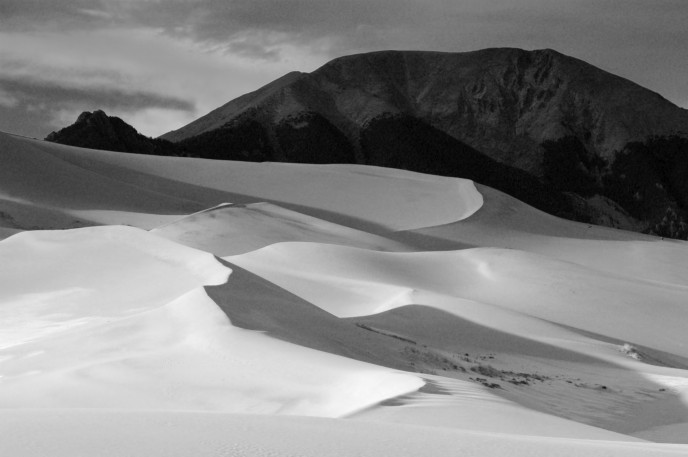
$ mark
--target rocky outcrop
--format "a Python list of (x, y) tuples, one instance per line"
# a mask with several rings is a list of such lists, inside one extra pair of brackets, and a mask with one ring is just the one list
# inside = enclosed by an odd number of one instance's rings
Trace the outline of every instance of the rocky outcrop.
[(175, 155), (176, 146), (166, 140), (149, 138), (137, 132), (136, 129), (117, 117), (111, 117), (101, 110), (97, 110), (93, 112), (84, 112), (80, 114), (75, 123), (56, 132), (50, 133), (45, 139), (52, 142), (93, 149), (157, 155)]

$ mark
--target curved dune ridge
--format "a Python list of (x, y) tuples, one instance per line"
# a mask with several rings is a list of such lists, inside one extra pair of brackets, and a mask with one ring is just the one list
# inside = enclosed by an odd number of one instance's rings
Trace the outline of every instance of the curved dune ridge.
[[(229, 261), (257, 274), (340, 317), (349, 317), (378, 313), (409, 304), (433, 304), (434, 297), (454, 297), (494, 305), (551, 322), (650, 346), (688, 358), (688, 336), (683, 329), (688, 316), (688, 287), (626, 277), (587, 269), (578, 265), (520, 251), (489, 248), (478, 248), (455, 251), (420, 253), (385, 253), (335, 246), (326, 246), (313, 243), (281, 243), (243, 255), (227, 257)], [(448, 305), (437, 305), (442, 309), (451, 311)], [(655, 328), (662, 328), (662, 335), (656, 335)]]
[[(400, 170), (352, 165), (322, 165), (234, 162), (162, 157), (89, 150), (0, 134), (1, 146), (12, 153), (0, 156), (14, 168), (1, 176), (9, 181), (1, 184), (0, 191), (38, 206), (56, 207), (70, 215), (81, 208), (79, 215), (90, 220), (101, 219), (101, 212), (115, 210), (126, 212), (164, 214), (185, 214), (206, 209), (226, 202), (237, 203), (269, 202), (335, 222), (342, 221), (382, 230), (405, 230), (451, 223), (468, 217), (480, 208), (483, 200), (472, 181), (455, 178), (444, 178)], [(20, 170), (29, 170), (35, 183), (27, 182)], [(44, 178), (49, 181), (37, 186)], [(110, 217), (105, 223), (114, 223)], [(38, 191), (28, 189), (38, 187)]]
[(235, 328), (203, 291), (202, 286), (224, 283), (231, 272), (208, 254), (163, 240), (138, 229), (108, 227), (73, 231), (24, 233), (0, 243), (3, 258), (20, 249), (38, 267), (31, 279), (28, 260), (3, 273), (3, 278), (11, 279), (9, 290), (3, 289), (3, 322), (14, 323), (0, 341), (2, 365), (1, 407), (46, 407), (205, 410), (339, 416), (391, 397), (418, 389), (424, 383), (418, 378), (274, 340), (254, 332)]
[(304, 241), (352, 246), (375, 250), (390, 251), (408, 250), (404, 244), (385, 238), (309, 216), (268, 203), (242, 204), (225, 204), (187, 216), (164, 226), (153, 229), (151, 233), (220, 256), (234, 255), (249, 252), (277, 242), (294, 241)]
[(292, 455), (569, 455), (573, 456), (688, 455), (688, 342), (684, 329), (688, 316), (688, 244), (561, 220), (538, 211), (506, 195), (470, 181), (366, 166), (222, 162), (92, 151), (0, 134), (0, 361), (0, 455), (55, 456)]

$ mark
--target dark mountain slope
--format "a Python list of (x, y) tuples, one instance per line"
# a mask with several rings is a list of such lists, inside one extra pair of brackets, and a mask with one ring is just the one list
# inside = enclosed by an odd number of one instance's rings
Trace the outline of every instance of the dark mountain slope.
[[(641, 86), (553, 50), (524, 51), (519, 49), (501, 48), (462, 53), (386, 51), (342, 57), (332, 61), (310, 74), (292, 73), (259, 90), (224, 105), (186, 127), (162, 136), (183, 145), (206, 127), (216, 132), (260, 130), (264, 146), (242, 156), (246, 160), (306, 161), (315, 163), (348, 162), (406, 168), (413, 170), (473, 179), (511, 194), (540, 209), (565, 217), (635, 230), (644, 230), (672, 236), (678, 231), (659, 229), (671, 219), (687, 220), (688, 189), (679, 184), (685, 148), (680, 141), (688, 135), (688, 112)], [(226, 152), (239, 148), (246, 150), (242, 143), (217, 143), (213, 146)], [(672, 159), (665, 159), (664, 147), (671, 143)], [(668, 161), (677, 167), (670, 173), (666, 170)]]
[(249, 94), (237, 98), (188, 125), (160, 137), (175, 144), (166, 154), (233, 160), (369, 164), (472, 179), (508, 193), (540, 209), (562, 217), (669, 236), (681, 236), (688, 217), (688, 113), (655, 93), (579, 60), (550, 50), (525, 51), (517, 49), (502, 48), (463, 53), (387, 51), (340, 57), (309, 74), (293, 72)]
[(149, 138), (137, 132), (136, 129), (117, 117), (109, 117), (100, 109), (93, 112), (83, 112), (74, 124), (55, 132), (50, 133), (46, 138), (47, 141), (81, 147), (95, 149), (156, 155), (175, 155), (176, 146), (166, 140)]
[(385, 51), (337, 58), (310, 74), (292, 73), (259, 90), (260, 96), (244, 96), (221, 107), (188, 126), (162, 136), (175, 142), (202, 132), (200, 124), (214, 130), (239, 119), (252, 118), (271, 125), (276, 125), (298, 114), (310, 112), (319, 113), (355, 142), (367, 122), (382, 114), (403, 114), (415, 117), (504, 163), (516, 166), (538, 176), (542, 175), (542, 142), (569, 136), (575, 137), (595, 155), (609, 159), (631, 141), (642, 141), (651, 136), (688, 135), (688, 111), (678, 108), (654, 92), (581, 61), (550, 50), (527, 51), (505, 48), (463, 53)]

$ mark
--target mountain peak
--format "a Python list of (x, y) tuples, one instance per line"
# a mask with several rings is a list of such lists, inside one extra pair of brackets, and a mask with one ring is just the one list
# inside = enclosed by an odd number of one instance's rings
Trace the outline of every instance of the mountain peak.
[[(445, 174), (472, 179), (510, 193), (534, 206), (557, 215), (595, 221), (602, 220), (597, 214), (609, 215), (610, 226), (636, 227), (627, 216), (594, 198), (598, 194), (616, 203), (636, 220), (653, 222), (663, 217), (641, 203), (624, 179), (636, 172), (645, 177), (643, 201), (663, 201), (655, 206), (661, 209), (677, 206), (688, 208), (688, 196), (671, 193), (683, 184), (665, 177), (668, 152), (659, 151), (665, 146), (656, 142), (649, 146), (662, 159), (652, 165), (643, 165), (652, 154), (637, 150), (629, 159), (627, 149), (660, 136), (674, 149), (688, 148), (688, 113), (649, 89), (583, 61), (551, 49), (491, 48), (467, 52), (445, 52), (389, 50), (338, 57), (308, 74), (292, 73), (222, 106), (182, 128), (163, 136), (200, 156), (219, 159), (327, 163), (357, 163), (404, 168), (434, 174)], [(676, 161), (670, 168), (682, 168), (683, 153), (670, 156)]]
[(84, 111), (78, 116), (75, 123), (56, 132), (52, 132), (44, 139), (47, 141), (86, 148), (112, 151), (151, 154), (169, 153), (172, 155), (174, 146), (162, 140), (154, 140), (141, 134), (133, 127), (118, 117), (109, 116), (102, 110), (96, 110), (92, 112)]
[(319, 113), (354, 141), (367, 122), (382, 115), (401, 113), (419, 118), (436, 128), (500, 161), (537, 174), (542, 163), (537, 153), (542, 142), (574, 135), (589, 149), (608, 159), (628, 143), (659, 135), (688, 135), (688, 111), (679, 108), (659, 95), (632, 82), (552, 49), (525, 50), (516, 48), (490, 48), (469, 52), (447, 52), (388, 50), (338, 57), (309, 74), (290, 73), (255, 91), (235, 99), (184, 127), (162, 137), (175, 142), (216, 129), (225, 127), (240, 119), (250, 118), (265, 125), (311, 113)]
[(96, 110), (92, 112), (86, 111), (82, 112), (78, 117), (75, 123), (82, 123), (87, 122), (93, 119), (104, 121), (110, 118), (103, 110)]
[(503, 162), (537, 173), (539, 161), (532, 158), (542, 142), (573, 135), (588, 147), (607, 159), (628, 143), (657, 135), (684, 134), (688, 131), (688, 117), (684, 111), (654, 92), (585, 62), (550, 49), (529, 51), (515, 48), (490, 48), (471, 52), (381, 51), (342, 57), (325, 64), (310, 75), (316, 82), (315, 86), (324, 92), (319, 98), (328, 97), (347, 120), (360, 124), (385, 113), (405, 113), (422, 119), (433, 126)]

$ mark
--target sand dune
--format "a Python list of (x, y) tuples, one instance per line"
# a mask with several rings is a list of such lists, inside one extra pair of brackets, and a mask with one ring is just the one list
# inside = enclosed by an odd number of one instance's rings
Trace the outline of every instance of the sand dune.
[(688, 255), (688, 243), (675, 240), (664, 240), (656, 237), (604, 227), (568, 221), (548, 215), (498, 191), (482, 186), (478, 186), (487, 203), (473, 216), (460, 222), (405, 232), (406, 237), (417, 241), (422, 249), (451, 249), (487, 246), (522, 250), (586, 266), (595, 269), (645, 280), (684, 285), (688, 285), (688, 265), (684, 260)]
[(221, 265), (211, 255), (175, 244), (136, 229), (117, 226), (56, 232), (23, 233), (0, 243), (3, 256), (15, 257), (15, 251), (30, 255), (30, 259), (5, 266), (1, 276), (8, 281), (2, 292), (2, 319), (10, 325), (0, 340), (3, 384), (0, 394), (0, 408), (104, 408), (198, 410), (340, 416), (394, 396), (418, 389), (424, 382), (417, 377), (286, 343), (232, 326), (224, 313), (210, 300), (200, 286), (224, 283), (232, 270)]
[(12, 219), (20, 228), (68, 228), (89, 225), (99, 222), (99, 211), (119, 211), (122, 215), (120, 223), (139, 225), (159, 225), (167, 221), (161, 215), (181, 215), (202, 209), (198, 203), (176, 196), (167, 195), (151, 189), (129, 184), (113, 177), (108, 173), (90, 169), (87, 164), (71, 163), (52, 154), (58, 145), (0, 133), (0, 210)]
[[(483, 379), (486, 384), (496, 384), (517, 402), (581, 422), (629, 433), (643, 430), (653, 419), (651, 414), (631, 427), (627, 414), (638, 414), (633, 405), (667, 399), (663, 392), (671, 392), (670, 401), (681, 403), (688, 393), (688, 378), (684, 375), (688, 355), (683, 324), (686, 320), (686, 288), (627, 278), (520, 251), (489, 249), (423, 253), (387, 253), (307, 243), (282, 243), (243, 255), (228, 257), (230, 261), (257, 274), (333, 314), (355, 320), (370, 331), (407, 342), (407, 357), (417, 370), (434, 372), (464, 380)], [(401, 321), (390, 310), (414, 304), (432, 307), (460, 318), (447, 328), (437, 321), (450, 321), (447, 317), (427, 321), (427, 311)], [(668, 421), (681, 422), (688, 419), (686, 406), (679, 406)], [(637, 350), (638, 358), (653, 365), (631, 358), (623, 346)], [(362, 316), (386, 313), (384, 318), (360, 320)], [(517, 388), (523, 380), (529, 389)]]
[(234, 255), (249, 252), (278, 242), (293, 241), (304, 241), (352, 246), (375, 250), (390, 251), (409, 250), (405, 245), (385, 238), (285, 209), (269, 203), (255, 203), (245, 205), (225, 204), (193, 214), (152, 230), (153, 234), (220, 256)]
[(56, 457), (86, 455), (143, 457), (152, 455), (217, 457), (222, 456), (288, 456), (327, 457), (356, 455), (364, 457), (429, 455), (444, 455), (538, 457), (565, 456), (614, 457), (685, 456), (685, 446), (648, 443), (548, 438), (524, 435), (466, 432), (439, 427), (416, 426), (375, 421), (338, 420), (318, 418), (211, 414), (190, 412), (171, 415), (158, 412), (94, 411), (62, 411), (40, 412), (22, 411), (10, 414), (0, 410), (0, 426), (14, 438), (0, 442), (0, 451), (8, 455), (52, 455)]
[(0, 134), (0, 399), (0, 454), (5, 455), (314, 455), (569, 455), (574, 456), (687, 455), (687, 446), (641, 441), (682, 442), (688, 417), (688, 345), (684, 329), (688, 316), (688, 266), (684, 243), (569, 222), (546, 215), (501, 193), (469, 181), (374, 167), (239, 163), (145, 156), (80, 149)]
[[(224, 203), (244, 203), (269, 202), (333, 222), (346, 221), (348, 226), (355, 228), (374, 228), (392, 230), (407, 230), (444, 224), (464, 219), (477, 211), (482, 204), (482, 196), (471, 181), (454, 178), (446, 178), (386, 168), (351, 165), (312, 165), (304, 164), (235, 162), (161, 157), (96, 151), (38, 142), (31, 145), (65, 162), (85, 167), (94, 172), (115, 177), (122, 182), (147, 189), (154, 188), (176, 196), (206, 202), (204, 209)], [(225, 199), (210, 203), (217, 196)]]
[[(570, 263), (522, 251), (487, 248), (425, 253), (385, 253), (311, 243), (282, 243), (243, 255), (226, 257), (232, 262), (255, 273), (336, 315), (344, 317), (377, 313), (408, 304), (432, 304), (433, 296), (449, 296), (497, 306), (551, 322), (632, 342), (688, 357), (688, 340), (682, 324), (688, 317), (688, 287), (601, 272)], [(662, 334), (657, 336), (655, 328), (662, 328)]]

